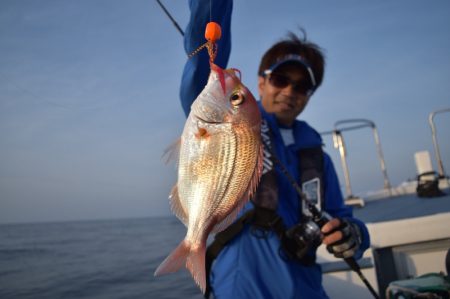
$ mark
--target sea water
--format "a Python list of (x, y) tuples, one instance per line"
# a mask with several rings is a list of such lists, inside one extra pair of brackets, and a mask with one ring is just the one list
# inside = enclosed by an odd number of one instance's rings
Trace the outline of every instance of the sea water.
[(178, 272), (159, 277), (152, 276), (155, 269), (183, 238), (186, 232), (184, 226), (174, 217), (161, 218), (110, 220), (73, 222), (22, 224), (8, 224), (0, 225), (0, 299), (34, 298), (106, 298), (110, 299), (121, 298), (202, 298), (201, 292), (185, 269)]

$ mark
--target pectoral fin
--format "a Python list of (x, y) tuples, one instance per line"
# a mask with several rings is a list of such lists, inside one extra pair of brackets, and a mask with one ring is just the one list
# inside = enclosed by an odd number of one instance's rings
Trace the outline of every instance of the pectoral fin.
[(176, 161), (177, 165), (178, 163), (179, 156), (181, 143), (181, 138), (178, 138), (178, 139), (171, 144), (171, 145), (166, 148), (163, 154), (163, 157), (165, 157), (165, 162), (168, 163), (171, 161)]

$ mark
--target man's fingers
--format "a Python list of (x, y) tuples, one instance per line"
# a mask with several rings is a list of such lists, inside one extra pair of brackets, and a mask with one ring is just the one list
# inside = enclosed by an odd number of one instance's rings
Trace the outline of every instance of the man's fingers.
[(343, 236), (343, 235), (341, 231), (336, 231), (332, 233), (325, 236), (322, 241), (325, 245), (329, 245), (337, 242), (341, 240)]
[(337, 218), (333, 218), (324, 225), (321, 230), (323, 232), (321, 233), (327, 234), (339, 228), (341, 224), (341, 221)]

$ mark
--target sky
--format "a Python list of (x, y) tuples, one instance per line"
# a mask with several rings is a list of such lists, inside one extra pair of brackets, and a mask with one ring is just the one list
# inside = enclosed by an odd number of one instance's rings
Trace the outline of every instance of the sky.
[[(164, 216), (171, 214), (167, 196), (176, 180), (175, 164), (166, 164), (162, 156), (165, 149), (180, 136), (185, 121), (178, 95), (181, 74), (186, 59), (181, 36), (154, 0), (123, 1), (119, 0), (74, 1), (64, 0), (1, 0), (0, 5), (0, 223), (56, 221), (115, 218)], [(327, 61), (324, 82), (300, 117), (321, 132), (332, 130), (336, 121), (348, 119), (369, 119), (377, 125), (391, 185), (395, 186), (416, 176), (414, 152), (429, 150), (435, 170), (437, 169), (428, 117), (432, 111), (450, 107), (450, 2), (443, 0), (428, 1), (422, 0), (371, 1), (367, 0), (317, 1), (303, 1), (235, 0), (232, 22), (232, 52), (228, 66), (241, 69), (243, 82), (256, 94), (257, 66), (264, 51), (290, 31), (298, 32), (299, 26), (306, 30), (308, 38), (324, 48)], [(344, 132), (352, 187), (355, 194), (376, 190), (384, 186), (371, 129), (366, 128), (355, 131)], [(450, 173), (450, 113), (442, 113), (435, 117), (444, 168)], [(187, 0), (162, 0), (182, 28), (187, 25), (189, 10)], [(342, 166), (330, 136), (324, 136), (325, 150), (331, 155), (343, 187)]]

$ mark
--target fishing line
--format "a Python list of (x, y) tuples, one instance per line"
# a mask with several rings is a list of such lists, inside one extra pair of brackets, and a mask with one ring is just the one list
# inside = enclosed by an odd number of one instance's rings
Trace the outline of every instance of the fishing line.
[(101, 104), (97, 105), (90, 105), (86, 104), (86, 105), (80, 104), (82, 105), (77, 105), (73, 103), (69, 104), (61, 103), (47, 99), (47, 98), (17, 84), (8, 78), (2, 78), (2, 80), (8, 82), (10, 85), (24, 94), (28, 95), (35, 103), (40, 104), (44, 103), (50, 106), (64, 110), (70, 111), (74, 110), (91, 111), (108, 108), (114, 107), (122, 104), (125, 100), (128, 102), (130, 101), (128, 99), (122, 100), (118, 100), (108, 104), (102, 105)]
[(3, 79), (13, 86), (18, 90), (19, 90), (24, 93), (29, 95), (36, 100), (40, 101), (52, 106), (63, 109), (70, 110), (74, 108), (60, 103), (59, 103), (48, 100), (45, 98), (41, 96), (37, 95), (33, 92), (18, 85), (11, 80), (7, 78), (3, 78)]

